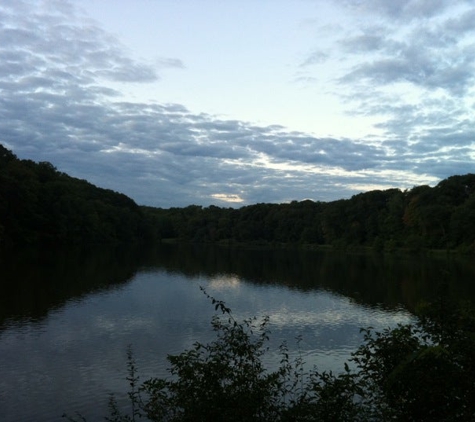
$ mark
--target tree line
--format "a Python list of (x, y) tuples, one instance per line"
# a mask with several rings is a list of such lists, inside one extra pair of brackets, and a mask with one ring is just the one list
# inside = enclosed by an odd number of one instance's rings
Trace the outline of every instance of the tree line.
[(402, 191), (398, 189), (378, 190), (357, 194), (350, 198), (327, 202), (305, 200), (279, 204), (262, 203), (236, 208), (192, 205), (181, 208), (173, 207), (168, 209), (138, 205), (126, 195), (97, 187), (86, 181), (71, 177), (59, 171), (50, 163), (21, 160), (0, 144), (0, 244), (49, 242), (58, 244), (79, 243), (129, 242), (137, 240), (158, 241), (170, 239), (186, 242), (330, 245), (336, 248), (365, 247), (388, 251), (403, 248), (413, 251), (425, 248), (440, 249), (455, 249), (469, 253), (475, 252), (475, 174), (455, 175), (443, 180), (434, 187), (425, 185)]
[(475, 174), (448, 177), (434, 187), (419, 186), (403, 191), (399, 189), (377, 190), (355, 195), (349, 199), (343, 199), (330, 202), (317, 202), (309, 200), (278, 204), (260, 203), (236, 209), (213, 206), (205, 207), (194, 205), (182, 208), (165, 209), (144, 207), (144, 211), (154, 220), (155, 237), (162, 239), (174, 238), (184, 241), (207, 242), (225, 242), (327, 245), (342, 249), (349, 247), (370, 247), (380, 251), (393, 251), (397, 248), (404, 248), (411, 251), (427, 248), (438, 249), (456, 249), (460, 251), (473, 253), (475, 249)]

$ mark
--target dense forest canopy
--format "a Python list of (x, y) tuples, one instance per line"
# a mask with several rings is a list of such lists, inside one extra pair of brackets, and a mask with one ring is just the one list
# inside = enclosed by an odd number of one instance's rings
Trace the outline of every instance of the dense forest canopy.
[(58, 244), (78, 244), (87, 242), (98, 243), (136, 240), (147, 238), (149, 232), (141, 209), (133, 200), (122, 194), (94, 186), (86, 181), (71, 177), (59, 171), (49, 162), (36, 163), (30, 160), (20, 160), (0, 144), (0, 243), (9, 244), (20, 244), (44, 242)]
[(45, 242), (61, 244), (92, 242), (96, 243), (124, 241), (176, 239), (182, 241), (231, 243), (235, 242), (322, 245), (330, 245), (341, 248), (365, 246), (390, 251), (399, 248), (418, 250), (423, 248), (452, 249), (473, 253), (475, 249), (475, 174), (451, 176), (434, 187), (419, 186), (403, 191), (399, 189), (376, 190), (355, 195), (349, 199), (325, 202), (307, 200), (281, 204), (255, 204), (236, 209), (213, 206), (206, 207), (191, 205), (187, 207), (166, 209), (140, 206), (123, 194), (101, 188), (58, 171), (51, 163), (19, 159), (10, 151), (0, 144), (0, 243), (6, 245)]
[(475, 252), (475, 174), (452, 176), (442, 181), (436, 187), (420, 186), (404, 191), (399, 189), (377, 190), (358, 194), (349, 199), (343, 199), (327, 203), (308, 200), (283, 204), (257, 204), (235, 209), (212, 206), (204, 207), (193, 205), (183, 208), (164, 209), (143, 207), (145, 213), (154, 219), (155, 236), (159, 238), (177, 238), (185, 241), (208, 242), (245, 242), (326, 245), (342, 248), (364, 246), (387, 251), (403, 248), (413, 251), (425, 248), (442, 249), (458, 249), (464, 252)]

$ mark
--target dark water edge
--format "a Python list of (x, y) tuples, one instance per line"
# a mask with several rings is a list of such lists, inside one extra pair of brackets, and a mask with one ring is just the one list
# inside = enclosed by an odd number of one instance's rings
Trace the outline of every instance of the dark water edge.
[(413, 312), (420, 300), (429, 300), (439, 293), (442, 283), (446, 292), (458, 298), (475, 300), (475, 263), (470, 258), (440, 254), (429, 256), (394, 255), (356, 252), (349, 252), (272, 248), (241, 248), (196, 244), (160, 244), (153, 247), (119, 245), (81, 248), (41, 249), (24, 249), (5, 251), (0, 254), (0, 330), (5, 319), (17, 319), (38, 320), (45, 317), (50, 310), (59, 308), (68, 300), (104, 290), (117, 288), (131, 280), (138, 271), (156, 269), (191, 277), (209, 277), (219, 274), (234, 274), (248, 282), (265, 285), (280, 285), (303, 291), (324, 289), (344, 295), (365, 306), (382, 306), (389, 309), (402, 306)]
[(177, 271), (191, 277), (218, 274), (235, 274), (251, 282), (261, 284), (277, 284), (304, 291), (324, 289), (346, 296), (366, 306), (381, 306), (389, 308), (403, 306), (412, 311), (420, 300), (430, 300), (439, 293), (442, 284), (445, 294), (452, 294), (456, 297), (475, 300), (475, 262), (469, 257), (441, 253), (433, 254), (385, 254), (363, 251), (308, 250), (299, 248), (243, 247), (222, 247), (210, 245), (185, 245), (175, 244), (166, 259), (162, 256), (157, 258), (156, 265), (162, 266), (169, 271)]
[(58, 248), (26, 248), (4, 251), (0, 256), (0, 330), (3, 322), (8, 318), (36, 321), (45, 317), (49, 311), (59, 308), (67, 301), (73, 298), (79, 298), (90, 293), (109, 289), (125, 283), (133, 277), (137, 270), (145, 251), (135, 248), (121, 246), (108, 247)]

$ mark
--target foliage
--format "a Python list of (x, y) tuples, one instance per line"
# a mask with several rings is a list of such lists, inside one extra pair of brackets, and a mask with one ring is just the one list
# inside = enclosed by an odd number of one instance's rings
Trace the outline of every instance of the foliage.
[(376, 190), (355, 195), (349, 199), (325, 202), (306, 200), (280, 204), (253, 204), (236, 209), (213, 206), (205, 207), (197, 205), (168, 209), (140, 206), (123, 194), (100, 188), (60, 172), (49, 162), (34, 163), (30, 160), (20, 160), (0, 144), (0, 244), (49, 242), (54, 243), (101, 243), (144, 239), (157, 241), (172, 238), (188, 242), (210, 242), (229, 243), (331, 245), (338, 249), (357, 247), (371, 247), (377, 252), (392, 252), (401, 247), (412, 253), (422, 251), (427, 248), (456, 250), (460, 252), (473, 254), (475, 250), (475, 174), (449, 177), (434, 187), (420, 186), (404, 191), (398, 189)]
[(135, 374), (135, 366), (132, 355), (128, 355), (129, 380), (131, 388), (129, 395), (132, 405), (131, 416), (121, 414), (114, 399), (110, 403), (111, 412), (107, 420), (117, 422), (133, 421), (138, 417), (144, 417), (151, 421), (305, 421), (310, 420), (333, 421), (358, 421), (359, 406), (353, 398), (357, 389), (354, 377), (347, 366), (345, 374), (338, 376), (324, 372), (305, 373), (301, 356), (292, 362), (285, 342), (279, 347), (280, 365), (275, 371), (268, 371), (263, 362), (263, 357), (268, 351), (267, 343), (269, 339), (268, 318), (260, 320), (253, 318), (238, 322), (224, 303), (207, 295), (219, 313), (212, 318), (211, 324), (217, 338), (209, 344), (195, 343), (191, 349), (174, 356), (169, 356), (171, 378), (153, 378), (144, 382), (136, 389), (138, 378)]
[(151, 421), (336, 421), (469, 421), (475, 419), (475, 319), (473, 311), (468, 306), (455, 307), (442, 297), (438, 303), (421, 306), (421, 315), (415, 323), (377, 332), (370, 328), (363, 329), (364, 341), (339, 374), (314, 370), (305, 373), (302, 357), (291, 360), (285, 342), (279, 349), (281, 360), (277, 369), (270, 371), (263, 365), (263, 358), (268, 351), (267, 342), (269, 338), (268, 318), (236, 321), (230, 310), (224, 303), (207, 295), (220, 314), (213, 317), (212, 326), (217, 338), (209, 344), (197, 343), (190, 349), (169, 358), (171, 377), (150, 379), (140, 384), (131, 352), (128, 352), (131, 411), (129, 416), (122, 414), (112, 397), (109, 422), (131, 422), (143, 417)]
[(432, 188), (428, 186), (417, 186), (410, 190), (402, 191), (398, 189), (377, 190), (355, 195), (351, 198), (329, 202), (295, 201), (284, 204), (257, 204), (245, 206), (238, 209), (195, 206), (165, 209), (148, 207), (147, 212), (156, 229), (155, 235), (161, 239), (172, 238), (192, 242), (203, 242), (275, 244), (331, 245), (340, 250), (355, 247), (371, 247), (378, 252), (392, 252), (401, 247), (409, 252), (419, 252), (427, 248), (440, 249), (454, 249), (472, 254), (475, 250), (475, 174), (468, 174), (463, 176), (451, 176)]
[(51, 163), (45, 162), (36, 163), (30, 160), (20, 160), (12, 153), (0, 145), (0, 245), (27, 244), (74, 244), (124, 242), (147, 239), (152, 236), (147, 220), (139, 206), (131, 199), (124, 195), (107, 189), (101, 189), (85, 181), (71, 177), (57, 170)]

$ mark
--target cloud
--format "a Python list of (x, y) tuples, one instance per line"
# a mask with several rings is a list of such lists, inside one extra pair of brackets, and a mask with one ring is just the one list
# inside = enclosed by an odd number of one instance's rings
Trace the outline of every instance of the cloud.
[[(387, 168), (390, 164), (403, 170), (408, 165), (414, 172), (446, 177), (454, 172), (469, 171), (475, 145), (475, 139), (472, 126), (473, 103), (470, 99), (475, 91), (475, 42), (473, 20), (475, 16), (475, 5), (473, 1), (432, 1), (406, 0), (395, 2), (374, 1), (341, 1), (340, 6), (357, 14), (359, 24), (348, 27), (333, 39), (332, 60), (339, 60), (334, 79), (339, 87), (340, 96), (348, 105), (348, 113), (354, 116), (372, 116), (380, 118), (374, 127), (381, 130), (381, 140), (388, 156), (375, 156), (377, 166)], [(306, 62), (311, 62), (313, 57), (311, 53)], [(308, 71), (307, 75), (311, 81), (312, 73)], [(397, 156), (406, 160), (393, 160)]]
[(470, 9), (455, 17), (446, 20), (443, 25), (442, 30), (447, 33), (457, 36), (469, 34), (475, 32), (475, 28), (473, 24), (475, 17), (475, 9)]
[(182, 69), (186, 68), (182, 60), (175, 58), (162, 58), (164, 57), (156, 59), (156, 64), (161, 68), (176, 68)]
[(433, 90), (444, 89), (452, 95), (460, 96), (464, 95), (469, 87), (473, 86), (475, 65), (474, 44), (464, 45), (457, 37), (441, 35), (441, 27), (412, 29), (403, 42), (396, 39), (378, 37), (373, 35), (357, 36), (341, 42), (344, 46), (355, 54), (365, 53), (371, 51), (379, 53), (373, 57), (365, 58), (353, 66), (351, 70), (342, 77), (341, 81), (345, 83), (352, 83), (366, 80), (369, 84), (382, 85), (396, 84), (400, 82), (409, 82), (415, 86)]
[(310, 66), (323, 63), (329, 58), (329, 54), (323, 51), (317, 50), (313, 52), (299, 65), (302, 67)]
[[(437, 23), (382, 29), (384, 25), (356, 28), (349, 37), (336, 39), (335, 51), (315, 49), (298, 70), (308, 72), (333, 60), (335, 54), (342, 54), (342, 75), (334, 78), (342, 90), (341, 97), (356, 106), (351, 113), (385, 116), (375, 128), (382, 135), (359, 139), (315, 136), (276, 125), (263, 125), (192, 111), (182, 104), (128, 101), (121, 92), (122, 85), (162, 83), (158, 70), (186, 69), (181, 58), (161, 57), (153, 66), (131, 58), (122, 44), (89, 19), (82, 17), (71, 2), (14, 1), (0, 5), (0, 105), (1, 141), (20, 157), (51, 162), (61, 170), (101, 186), (125, 193), (140, 203), (164, 207), (197, 204), (245, 204), (259, 202), (280, 202), (298, 199), (332, 200), (358, 193), (362, 186), (409, 187), (421, 183), (432, 183), (449, 174), (450, 162), (467, 171), (473, 140), (467, 109), (462, 100), (473, 85), (474, 46), (469, 42), (472, 29), (468, 23), (474, 11), (443, 17), (437, 15), (447, 4), (439, 1), (431, 12), (426, 3), (405, 1), (398, 6), (381, 6), (382, 2), (369, 2), (364, 6), (388, 20), (392, 15), (402, 19), (412, 10), (418, 12), (408, 20), (438, 16)], [(389, 92), (397, 85), (411, 84), (425, 94), (429, 90), (437, 91), (439, 96), (426, 95), (419, 105), (406, 99), (404, 92)], [(311, 73), (300, 75), (308, 84), (318, 80)], [(436, 36), (438, 28), (445, 28), (446, 36), (441, 42)], [(355, 2), (349, 2), (350, 7), (361, 7)], [(438, 39), (437, 49), (429, 46)], [(402, 39), (400, 33), (406, 31), (407, 38)], [(443, 150), (449, 143), (453, 149)], [(419, 154), (428, 154), (424, 161)]]
[(360, 1), (362, 0), (343, 0), (342, 3), (354, 11), (364, 14), (369, 13), (375, 15), (379, 15), (387, 19), (396, 20), (400, 20), (404, 22), (424, 18), (429, 18), (441, 13), (448, 7), (453, 5), (453, 1), (447, 0), (404, 0), (392, 1), (370, 0)]
[(30, 4), (27, 12), (21, 14), (21, 8), (27, 2), (3, 5), (3, 18), (0, 30), (2, 61), (0, 69), (0, 75), (4, 77), (9, 74), (17, 80), (21, 76), (36, 74), (49, 76), (54, 69), (57, 77), (61, 71), (65, 79), (54, 80), (58, 84), (64, 81), (64, 87), (69, 86), (72, 77), (82, 84), (102, 78), (110, 81), (133, 82), (152, 82), (158, 79), (155, 69), (149, 66), (135, 62), (123, 53), (124, 47), (115, 39), (99, 28), (75, 15), (72, 6), (65, 2), (54, 2), (63, 6), (62, 10), (66, 15), (47, 14), (42, 5), (51, 6), (50, 2), (34, 2)]
[(355, 36), (341, 40), (340, 42), (344, 49), (345, 53), (366, 53), (380, 50), (384, 48), (386, 43), (384, 36), (369, 33)]

